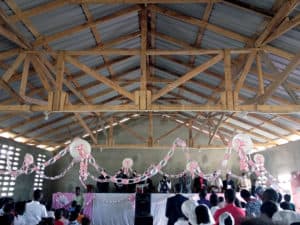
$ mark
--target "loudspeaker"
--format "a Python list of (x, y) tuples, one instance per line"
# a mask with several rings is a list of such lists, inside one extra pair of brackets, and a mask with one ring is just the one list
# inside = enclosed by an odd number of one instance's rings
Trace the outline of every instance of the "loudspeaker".
[(147, 216), (143, 217), (135, 217), (134, 225), (153, 225), (153, 217), (151, 216)]
[(150, 193), (136, 193), (135, 210), (135, 217), (143, 217), (150, 216), (151, 210), (151, 197)]

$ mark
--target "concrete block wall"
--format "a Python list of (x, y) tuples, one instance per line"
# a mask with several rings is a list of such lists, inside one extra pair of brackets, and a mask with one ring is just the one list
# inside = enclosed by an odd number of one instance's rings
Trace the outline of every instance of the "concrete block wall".
[[(33, 191), (33, 189), (34, 177), (35, 173), (28, 175), (20, 175), (16, 180), (14, 195), (15, 200), (19, 201), (23, 200), (27, 200), (31, 199)], [(20, 155), (19, 163), (19, 167), (21, 167), (23, 162), (24, 157), (26, 153), (29, 153), (33, 155), (35, 159), (37, 158), (38, 154), (45, 154), (48, 158), (52, 156), (52, 153), (44, 150), (33, 147), (16, 142), (8, 139), (2, 138), (0, 138), (0, 143), (3, 144), (14, 146), (17, 148), (21, 148)], [(47, 198), (51, 196), (51, 192), (48, 187), (50, 187), (50, 182), (45, 180), (43, 184), (43, 188), (45, 193), (45, 197)], [(46, 174), (50, 172), (46, 170)]]

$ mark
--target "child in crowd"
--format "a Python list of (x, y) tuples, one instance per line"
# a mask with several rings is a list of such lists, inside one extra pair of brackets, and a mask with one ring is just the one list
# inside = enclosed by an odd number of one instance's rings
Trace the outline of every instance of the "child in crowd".
[(56, 209), (54, 214), (55, 216), (55, 220), (54, 225), (64, 225), (63, 221), (62, 220), (62, 210), (60, 209)]

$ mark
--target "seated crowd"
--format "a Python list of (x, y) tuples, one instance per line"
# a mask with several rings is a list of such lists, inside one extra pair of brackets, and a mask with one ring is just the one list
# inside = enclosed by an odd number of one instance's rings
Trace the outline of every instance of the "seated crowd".
[[(223, 189), (224, 195), (215, 192), (218, 187), (209, 188), (211, 196), (207, 197), (208, 186), (204, 185), (206, 181), (203, 178), (199, 177), (194, 179), (195, 187), (199, 188), (199, 201), (190, 200), (179, 193), (187, 193), (189, 188), (184, 189), (182, 184), (187, 182), (184, 180), (174, 185), (175, 196), (169, 197), (167, 200), (165, 216), (168, 218), (168, 225), (267, 225), (300, 225), (300, 215), (295, 212), (295, 206), (291, 201), (291, 196), (287, 194), (283, 196), (271, 188), (265, 190), (261, 187), (257, 187), (254, 191), (248, 185), (247, 189), (240, 189), (240, 198), (236, 198), (236, 189), (233, 182), (226, 180), (223, 184), (227, 186)], [(33, 194), (33, 200), (28, 202), (15, 202), (10, 198), (0, 199), (0, 225), (90, 225), (90, 218), (83, 215), (83, 206), (84, 200), (79, 187), (76, 187), (74, 200), (63, 208), (53, 211), (50, 204), (42, 204), (43, 194), (41, 190), (35, 190)], [(163, 187), (164, 182), (169, 183), (170, 181), (164, 176), (158, 187), (163, 190), (170, 188), (169, 186)], [(187, 179), (185, 177), (180, 179)]]
[[(72, 202), (70, 206), (52, 211), (51, 204), (42, 204), (43, 194), (41, 190), (35, 190), (33, 194), (33, 200), (28, 202), (15, 202), (10, 198), (3, 198), (0, 204), (0, 224), (3, 225), (90, 225), (90, 219), (82, 214), (81, 205), (77, 204), (79, 202), (75, 201), (78, 200), (80, 195), (77, 195)], [(77, 186), (76, 191), (76, 195), (79, 189)]]
[[(174, 201), (174, 199), (180, 199), (178, 190), (176, 196), (168, 198), (166, 209), (166, 216), (168, 219), (168, 225), (300, 225), (300, 214), (295, 212), (295, 205), (290, 202), (291, 196), (287, 194), (284, 195), (284, 201), (282, 201), (281, 194), (270, 188), (264, 190), (260, 187), (258, 187), (253, 195), (247, 190), (241, 190), (240, 195), (242, 199), (241, 203), (237, 198), (235, 190), (230, 188), (225, 191), (224, 195), (225, 199), (225, 203), (219, 199), (217, 194), (213, 192), (210, 195), (209, 200), (206, 196), (206, 189), (202, 189), (199, 194), (199, 199), (196, 203), (194, 200)], [(180, 187), (175, 185), (175, 189), (179, 189)]]

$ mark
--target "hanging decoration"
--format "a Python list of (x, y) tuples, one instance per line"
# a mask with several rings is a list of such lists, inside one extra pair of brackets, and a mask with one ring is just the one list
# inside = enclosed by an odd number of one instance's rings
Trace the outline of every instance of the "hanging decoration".
[[(0, 175), (10, 175), (16, 177), (23, 174), (30, 174), (34, 172), (39, 173), (43, 167), (45, 168), (53, 164), (68, 153), (72, 156), (72, 160), (66, 168), (59, 174), (55, 176), (48, 176), (43, 173), (43, 179), (56, 180), (62, 178), (76, 163), (80, 163), (79, 172), (79, 179), (83, 186), (86, 187), (85, 182), (89, 177), (96, 182), (110, 182), (118, 184), (133, 184), (143, 182), (159, 173), (170, 178), (179, 178), (188, 172), (192, 177), (199, 176), (210, 178), (212, 176), (203, 174), (197, 161), (191, 160), (188, 147), (187, 149), (186, 142), (179, 138), (174, 141), (169, 151), (159, 163), (150, 165), (143, 173), (139, 174), (132, 178), (119, 178), (117, 173), (113, 175), (106, 172), (106, 170), (99, 165), (97, 163), (91, 153), (91, 146), (87, 141), (77, 137), (73, 139), (70, 145), (45, 162), (35, 165), (33, 156), (29, 154), (26, 154), (21, 168), (17, 170), (12, 170), (11, 167), (10, 156), (7, 157), (7, 170), (0, 170)], [(218, 175), (227, 168), (228, 162), (233, 150), (238, 153), (240, 160), (240, 169), (246, 171), (250, 168), (257, 174), (262, 185), (274, 185), (275, 180), (266, 170), (264, 166), (264, 157), (260, 154), (256, 154), (252, 162), (250, 155), (252, 151), (253, 143), (250, 137), (244, 134), (237, 134), (232, 140), (227, 149), (221, 164), (222, 169), (218, 171)], [(172, 158), (177, 147), (181, 148), (185, 154), (186, 160), (186, 167), (184, 171), (177, 174), (168, 174), (163, 171), (163, 169), (168, 163), (171, 158)], [(125, 158), (122, 162), (122, 170), (127, 174), (132, 173), (133, 161), (131, 158)], [(89, 173), (89, 165), (96, 169), (96, 171), (104, 176), (104, 179), (99, 179), (94, 175)]]
[(131, 171), (132, 173), (133, 160), (130, 158), (125, 158), (124, 160), (123, 158), (122, 164), (122, 168), (125, 174), (128, 175)]
[(243, 171), (249, 171), (249, 168), (248, 163), (249, 159), (247, 155), (250, 155), (253, 149), (253, 143), (251, 139), (248, 135), (244, 134), (237, 134), (232, 140), (231, 145), (232, 149), (236, 151), (238, 153), (240, 160), (240, 170)]

